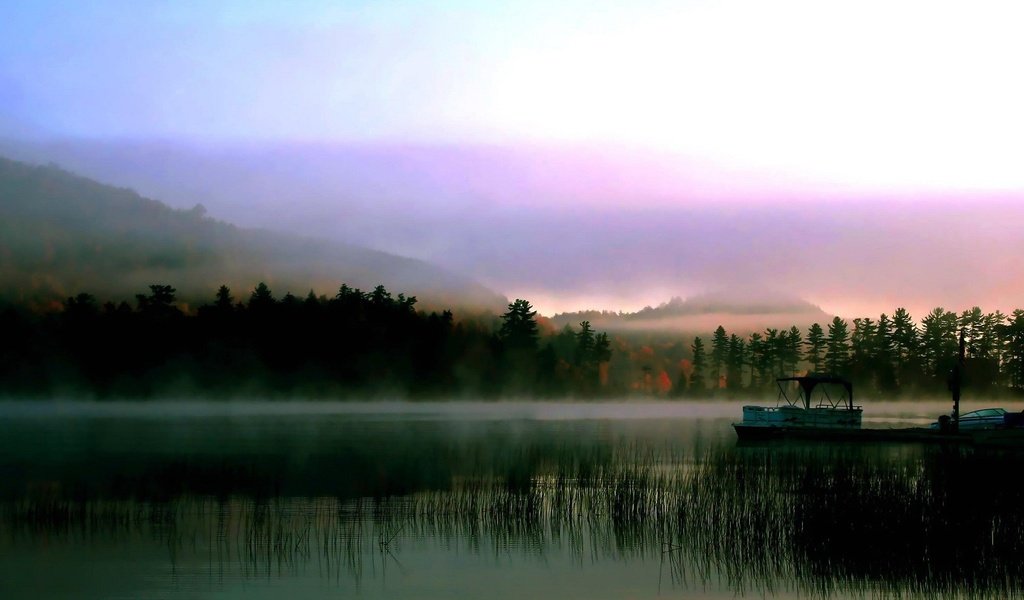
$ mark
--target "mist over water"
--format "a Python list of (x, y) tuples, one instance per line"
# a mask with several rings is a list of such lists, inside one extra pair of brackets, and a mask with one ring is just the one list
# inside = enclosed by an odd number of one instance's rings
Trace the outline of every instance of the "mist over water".
[(964, 391), (963, 412), (1000, 405), (1017, 414), (1024, 399), (1024, 201), (1020, 140), (1024, 137), (1024, 86), (1018, 76), (1024, 9), (1011, 2), (755, 2), (456, 1), (328, 2), (324, 0), (181, 2), (35, 0), (5, 3), (0, 18), (0, 600), (66, 598), (780, 598), (1024, 598), (1024, 452), (1019, 429), (944, 436), (856, 432), (850, 438), (910, 437), (933, 443), (739, 443), (732, 426), (747, 404), (771, 404), (802, 373), (838, 382), (872, 429), (927, 427)]
[[(7, 403), (0, 406), (0, 558), (3, 581), (14, 597), (80, 597), (337, 597), (639, 597), (754, 594), (772, 597), (844, 597), (952, 594), (986, 597), (1020, 596), (1018, 550), (1024, 547), (1024, 496), (1013, 472), (1024, 460), (1016, 455), (914, 445), (739, 445), (729, 424), (739, 417), (741, 403), (347, 403), (181, 402), (177, 403)], [(923, 424), (949, 409), (945, 402), (871, 404), (872, 427)], [(55, 569), (66, 577), (44, 577)]]

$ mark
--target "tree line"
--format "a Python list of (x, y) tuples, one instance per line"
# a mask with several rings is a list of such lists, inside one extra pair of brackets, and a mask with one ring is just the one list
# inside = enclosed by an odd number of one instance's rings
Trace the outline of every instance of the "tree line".
[(771, 388), (774, 377), (809, 372), (825, 372), (847, 377), (869, 394), (909, 394), (932, 395), (945, 393), (948, 375), (958, 359), (960, 332), (965, 338), (965, 384), (977, 393), (1024, 392), (1024, 310), (1018, 309), (1007, 315), (1000, 312), (985, 313), (978, 306), (960, 313), (935, 308), (917, 323), (905, 308), (898, 308), (892, 315), (882, 314), (877, 318), (855, 318), (851, 323), (837, 316), (824, 328), (818, 323), (812, 324), (805, 334), (795, 325), (787, 330), (769, 329), (742, 337), (719, 326), (712, 335), (709, 351), (701, 337), (696, 337), (690, 347), (691, 361), (689, 372), (681, 372), (676, 393), (735, 392), (763, 391)]
[(158, 284), (129, 301), (100, 303), (87, 292), (66, 299), (59, 310), (40, 314), (12, 305), (0, 311), (0, 394), (12, 397), (79, 395), (132, 398), (198, 395), (236, 397), (479, 397), (601, 395), (608, 388), (602, 367), (612, 356), (607, 334), (595, 332), (587, 321), (574, 328), (542, 334), (530, 302), (517, 298), (500, 317), (456, 319), (451, 311), (417, 312), (415, 296), (394, 295), (381, 285), (367, 292), (343, 284), (332, 298), (311, 292), (302, 299), (289, 293), (279, 298), (262, 282), (240, 300), (222, 285), (209, 302), (195, 309), (178, 304), (174, 286)]
[(14, 305), (0, 310), (0, 395), (11, 397), (77, 395), (134, 398), (175, 395), (337, 397), (594, 397), (632, 394), (688, 397), (735, 397), (773, 393), (775, 377), (810, 372), (828, 372), (847, 377), (857, 385), (858, 393), (883, 397), (944, 396), (947, 376), (957, 359), (959, 333), (963, 331), (966, 344), (965, 387), (977, 395), (1024, 391), (1024, 310), (987, 313), (976, 307), (958, 314), (937, 307), (918, 322), (903, 308), (877, 318), (835, 319), (826, 324), (765, 330), (746, 335), (718, 327), (711, 336), (664, 344), (635, 342), (595, 331), (588, 321), (560, 330), (550, 329), (526, 300), (511, 301), (503, 315), (455, 317), (451, 311), (419, 312), (415, 296), (394, 295), (381, 285), (367, 292), (343, 284), (334, 295), (277, 296), (262, 282), (239, 299), (224, 285), (204, 304), (196, 308), (178, 303), (175, 287), (154, 284), (130, 301), (100, 303), (86, 292), (66, 299), (58, 310), (40, 314)]

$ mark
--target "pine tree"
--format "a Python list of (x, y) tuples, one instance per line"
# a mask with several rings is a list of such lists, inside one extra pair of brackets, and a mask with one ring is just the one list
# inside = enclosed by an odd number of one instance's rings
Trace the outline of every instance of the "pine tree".
[(946, 375), (955, 363), (958, 352), (957, 317), (956, 313), (949, 312), (941, 307), (936, 307), (921, 321), (920, 349), (926, 371), (930, 376), (938, 380), (945, 380)]
[(900, 307), (894, 312), (892, 327), (892, 345), (895, 371), (898, 384), (902, 387), (907, 386), (913, 378), (913, 368), (920, 362), (918, 356), (918, 328), (911, 316), (905, 308)]
[(521, 299), (516, 299), (513, 303), (509, 303), (507, 312), (502, 315), (502, 325), (499, 332), (499, 337), (507, 347), (517, 349), (536, 350), (538, 335), (538, 328), (535, 318), (537, 313), (533, 310), (531, 305), (528, 301)]
[(588, 367), (594, 362), (593, 357), (595, 345), (595, 337), (589, 321), (584, 321), (580, 323), (580, 331), (576, 334), (576, 345), (574, 355), (574, 363), (579, 367)]
[(1007, 323), (999, 327), (1005, 346), (1005, 360), (1004, 364), (1010, 388), (1018, 391), (1024, 389), (1024, 310), (1016, 309), (1011, 314)]
[(263, 310), (273, 306), (276, 302), (274, 297), (270, 289), (264, 282), (260, 282), (253, 291), (250, 296), (248, 308), (252, 310)]
[(693, 392), (702, 392), (705, 388), (705, 379), (706, 355), (703, 340), (699, 337), (695, 337), (690, 349), (693, 357), (692, 360), (693, 369), (690, 376), (689, 389)]
[(779, 365), (781, 343), (778, 330), (773, 328), (765, 329), (763, 349), (763, 359), (766, 371), (772, 377), (777, 376), (780, 370)]
[(595, 363), (599, 364), (610, 360), (612, 355), (611, 345), (607, 333), (602, 332), (596, 336), (594, 344), (593, 355)]
[(826, 346), (825, 366), (830, 373), (843, 375), (849, 365), (849, 334), (848, 325), (846, 321), (837, 316), (833, 320), (828, 326), (828, 335)]
[(854, 327), (850, 340), (851, 357), (850, 376), (863, 383), (873, 384), (876, 378), (876, 368), (875, 361), (876, 355), (875, 344), (878, 326), (872, 318), (857, 318), (853, 321)]
[(824, 332), (822, 328), (818, 323), (813, 323), (809, 329), (807, 338), (805, 342), (807, 349), (804, 358), (810, 364), (812, 372), (821, 372), (823, 369), (823, 363), (826, 344)]
[(879, 318), (873, 344), (875, 353), (875, 371), (877, 375), (877, 387), (884, 392), (894, 391), (897, 387), (897, 383), (894, 362), (894, 355), (892, 333), (892, 322), (887, 314), (883, 313)]
[(717, 388), (725, 369), (725, 366), (728, 355), (728, 337), (724, 328), (720, 325), (714, 332), (712, 340), (711, 363), (712, 376), (714, 381), (713, 387)]
[(225, 285), (221, 285), (216, 293), (214, 306), (218, 311), (225, 312), (230, 312), (234, 305), (234, 299), (231, 294), (230, 289)]
[(750, 387), (756, 389), (760, 388), (765, 384), (765, 380), (767, 356), (765, 350), (765, 343), (760, 333), (751, 333), (747, 346), (748, 350), (747, 356), (750, 369)]
[(975, 306), (970, 309), (963, 311), (957, 319), (957, 326), (959, 330), (963, 332), (965, 340), (967, 357), (972, 358), (976, 358), (980, 356), (980, 343), (984, 339), (985, 320), (985, 316), (980, 307)]
[(159, 317), (180, 316), (181, 312), (173, 305), (176, 297), (176, 289), (169, 285), (154, 284), (149, 286), (150, 290), (150, 295), (138, 294), (136, 296), (137, 303), (140, 312), (151, 317)]
[(784, 350), (785, 364), (784, 371), (791, 374), (795, 374), (798, 368), (803, 340), (800, 329), (793, 325), (789, 330)]
[(729, 339), (729, 349), (727, 359), (727, 387), (731, 390), (736, 390), (741, 388), (743, 384), (743, 369), (746, 359), (746, 348), (744, 340), (735, 334), (732, 334)]

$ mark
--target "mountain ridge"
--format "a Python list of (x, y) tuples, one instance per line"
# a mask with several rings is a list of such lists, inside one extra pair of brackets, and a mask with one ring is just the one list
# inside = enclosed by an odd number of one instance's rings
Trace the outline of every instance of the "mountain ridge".
[(736, 291), (721, 291), (685, 297), (675, 296), (655, 307), (647, 306), (635, 312), (587, 310), (554, 314), (550, 319), (555, 326), (575, 325), (586, 319), (596, 328), (624, 332), (703, 332), (710, 331), (720, 325), (746, 334), (772, 327), (781, 328), (796, 325), (804, 328), (815, 322), (822, 324), (834, 318), (816, 305), (792, 295), (764, 292), (756, 299), (738, 299)]
[(302, 294), (312, 288), (318, 293), (330, 293), (343, 283), (367, 289), (381, 283), (394, 291), (418, 296), (425, 306), (436, 308), (461, 307), (500, 309), (508, 300), (473, 280), (424, 261), (333, 240), (240, 227), (211, 218), (199, 203), (191, 209), (176, 209), (123, 187), (110, 186), (50, 164), (34, 165), (0, 157), (0, 296), (23, 303), (47, 303), (83, 291), (113, 298), (130, 297), (155, 282), (174, 285), (184, 301), (208, 300), (220, 284), (227, 284), (239, 295), (264, 280), (279, 295), (287, 291)]

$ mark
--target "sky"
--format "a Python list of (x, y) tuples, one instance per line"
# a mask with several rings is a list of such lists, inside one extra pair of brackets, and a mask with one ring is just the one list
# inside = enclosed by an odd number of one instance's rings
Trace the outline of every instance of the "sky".
[[(0, 138), (179, 145), (200, 153), (210, 166), (245, 165), (249, 172), (292, 147), (295, 163), (320, 148), (381, 148), (373, 165), (383, 179), (369, 182), (347, 154), (315, 171), (297, 166), (266, 187), (306, 185), (286, 212), (268, 200), (249, 211), (226, 199), (217, 181), (177, 177), (180, 188), (106, 165), (96, 172), (174, 203), (205, 197), (216, 215), (272, 225), (288, 212), (294, 229), (349, 237), (382, 249), (427, 258), (473, 274), (506, 293), (534, 294), (552, 312), (580, 302), (627, 309), (665, 294), (696, 292), (730, 282), (673, 255), (684, 250), (664, 232), (651, 248), (643, 214), (667, 227), (705, 221), (708, 227), (687, 233), (710, 265), (724, 255), (747, 261), (753, 250), (713, 249), (716, 243), (744, 244), (735, 224), (757, 229), (751, 215), (813, 213), (826, 224), (869, 206), (880, 222), (839, 227), (861, 247), (809, 246), (807, 256), (770, 249), (789, 270), (830, 271), (819, 259), (829, 255), (836, 271), (859, 271), (865, 246), (889, 244), (886, 211), (899, 204), (893, 218), (909, 225), (892, 254), (906, 270), (932, 274), (937, 258), (961, 253), (936, 231), (974, 225), (937, 216), (982, 202), (1000, 235), (983, 238), (987, 254), (971, 248), (962, 274), (992, 270), (982, 301), (1008, 305), (1017, 292), (985, 257), (1020, 247), (1010, 225), (1023, 217), (1017, 201), (1024, 188), (1024, 81), (1019, 75), (1024, 7), (1015, 2), (723, 0), (715, 1), (560, 2), (118, 1), (5, 1), (0, 22)], [(879, 292), (841, 292), (832, 284), (805, 293), (838, 310), (865, 310), (903, 299), (926, 303), (895, 281), (899, 274), (882, 273)], [(600, 234), (559, 250), (557, 234), (538, 235), (531, 257), (487, 238), (496, 229), (516, 230), (519, 242), (536, 232), (570, 226), (575, 217)], [(967, 301), (930, 279), (923, 288), (939, 303)], [(614, 260), (600, 237), (619, 240), (621, 271), (601, 273)], [(928, 235), (913, 246), (916, 219)], [(388, 178), (390, 163), (403, 167)], [(424, 148), (441, 148), (432, 159)]]

